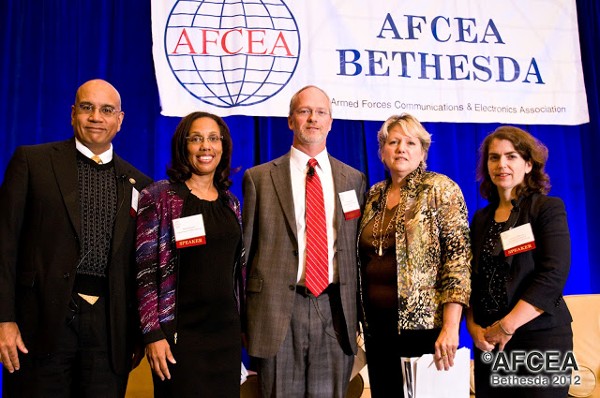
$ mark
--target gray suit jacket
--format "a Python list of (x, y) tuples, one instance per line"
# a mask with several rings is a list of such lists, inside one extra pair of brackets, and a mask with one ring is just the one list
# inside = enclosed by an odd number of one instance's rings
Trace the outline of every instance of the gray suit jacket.
[[(243, 179), (243, 222), (248, 271), (247, 284), (247, 314), (246, 327), (249, 354), (254, 357), (267, 358), (275, 356), (284, 339), (289, 328), (296, 294), (295, 290), (298, 268), (298, 246), (291, 181), (290, 153), (279, 158), (247, 170)], [(366, 180), (364, 174), (330, 156), (330, 160), (333, 176), (336, 202), (334, 226), (337, 232), (335, 260), (338, 265), (341, 300), (351, 352), (356, 352), (357, 311), (357, 273), (356, 242), (358, 218), (346, 222), (340, 203), (338, 193), (354, 189), (361, 205), (366, 187)]]

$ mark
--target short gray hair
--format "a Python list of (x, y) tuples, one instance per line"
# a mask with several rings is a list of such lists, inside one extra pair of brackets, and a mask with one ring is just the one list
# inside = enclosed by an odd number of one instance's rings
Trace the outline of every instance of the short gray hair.
[(312, 88), (314, 88), (322, 92), (325, 96), (327, 98), (329, 111), (330, 115), (332, 115), (331, 102), (331, 100), (327, 93), (322, 89), (314, 85), (307, 85), (296, 92), (292, 97), (290, 101), (289, 107), (289, 111), (288, 116), (292, 116), (292, 114), (295, 109), (295, 107), (297, 100), (299, 94), (307, 89)]

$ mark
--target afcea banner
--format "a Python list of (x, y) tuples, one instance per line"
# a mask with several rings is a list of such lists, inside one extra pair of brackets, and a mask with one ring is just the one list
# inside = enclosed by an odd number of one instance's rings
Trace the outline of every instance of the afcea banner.
[(287, 116), (290, 96), (305, 85), (317, 85), (330, 95), (334, 119), (383, 120), (393, 114), (407, 112), (424, 121), (575, 125), (589, 122), (581, 62), (575, 0), (467, 0), (457, 1), (435, 0), (416, 1), (400, 0), (210, 0), (152, 0), (153, 55), (163, 114), (169, 116), (183, 116), (193, 111), (203, 110), (222, 115)]

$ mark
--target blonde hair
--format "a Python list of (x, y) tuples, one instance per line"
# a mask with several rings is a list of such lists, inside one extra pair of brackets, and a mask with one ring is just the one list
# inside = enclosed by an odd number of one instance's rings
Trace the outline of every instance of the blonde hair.
[(431, 144), (431, 135), (414, 116), (407, 113), (401, 113), (403, 114), (390, 116), (383, 124), (377, 134), (378, 144), (379, 144), (378, 153), (380, 159), (382, 159), (382, 151), (389, 135), (390, 130), (398, 125), (406, 135), (418, 138), (421, 144), (424, 153), (423, 166), (426, 167), (427, 154)]

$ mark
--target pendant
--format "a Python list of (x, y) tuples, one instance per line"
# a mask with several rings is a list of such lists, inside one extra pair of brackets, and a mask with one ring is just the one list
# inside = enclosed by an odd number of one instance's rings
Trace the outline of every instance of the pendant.
[(382, 255), (382, 248), (383, 247), (379, 246), (378, 251), (378, 256), (381, 257)]

